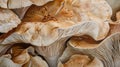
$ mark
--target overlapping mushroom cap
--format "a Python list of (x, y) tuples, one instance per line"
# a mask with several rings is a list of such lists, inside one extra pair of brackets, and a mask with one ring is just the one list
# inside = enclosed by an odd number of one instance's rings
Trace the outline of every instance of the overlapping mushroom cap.
[(47, 3), (47, 2), (54, 1), (52, 0), (16, 0), (18, 1), (14, 0), (0, 0), (0, 7), (5, 8), (7, 8), (12, 9), (25, 7), (30, 6), (33, 4), (39, 6), (41, 6)]
[[(96, 40), (100, 40), (104, 38), (107, 34), (109, 30), (108, 19), (110, 19), (111, 14), (112, 14), (110, 6), (108, 5), (106, 1), (102, 0), (65, 0), (55, 0), (55, 1), (47, 3), (47, 4), (41, 7), (35, 6), (31, 6), (27, 12), (23, 20), (22, 19), (22, 24), (18, 26), (14, 32), (9, 35), (5, 34), (7, 35), (6, 38), (1, 38), (1, 43), (4, 44), (20, 42), (31, 43), (32, 45), (41, 46), (47, 46), (60, 39), (66, 37), (70, 36), (75, 35), (77, 36), (86, 34), (91, 36)], [(85, 8), (87, 9), (84, 9)]]
[[(92, 58), (92, 59), (88, 56), (87, 55), (83, 55), (75, 54), (76, 55), (72, 55), (70, 59), (68, 61), (64, 62), (59, 62), (58, 67), (104, 67), (102, 62), (98, 59), (96, 58)], [(64, 56), (63, 55), (63, 57), (64, 57)]]
[(6, 9), (4, 9), (0, 8), (0, 32), (2, 33), (6, 33), (14, 28), (18, 26), (18, 24), (22, 23), (21, 22), (17, 15), (10, 10)]

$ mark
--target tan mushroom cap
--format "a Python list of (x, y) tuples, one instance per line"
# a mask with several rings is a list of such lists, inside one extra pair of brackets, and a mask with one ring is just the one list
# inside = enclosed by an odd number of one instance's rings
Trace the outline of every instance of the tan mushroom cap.
[(0, 8), (0, 32), (2, 33), (6, 33), (16, 27), (17, 27), (18, 23), (19, 25), (21, 21), (20, 20), (17, 15), (12, 12), (11, 10), (5, 9)]
[(13, 56), (12, 60), (16, 63), (20, 64), (24, 64), (28, 62), (30, 59), (30, 55), (29, 55), (27, 50), (24, 50), (20, 52), (21, 53), (15, 56)]
[(76, 37), (72, 37), (69, 42), (69, 44), (73, 47), (83, 49), (92, 49), (97, 47), (100, 42), (101, 41), (95, 41), (92, 37), (88, 36), (83, 35), (85, 36)]
[[(120, 59), (119, 52), (120, 44), (119, 46), (120, 41), (119, 43), (120, 39), (120, 32), (116, 32), (118, 33), (115, 33), (111, 35), (104, 40), (96, 46), (91, 47), (93, 48), (90, 47), (91, 45), (90, 43), (89, 47), (90, 48), (85, 49), (85, 47), (83, 46), (81, 46), (80, 42), (81, 44), (80, 40), (78, 43), (71, 43), (70, 41), (68, 45), (73, 49), (71, 51), (74, 53), (70, 53), (70, 51), (67, 52), (67, 50), (65, 51), (69, 54), (66, 55), (77, 53), (80, 53), (88, 55), (95, 57), (96, 57), (102, 61), (105, 67), (119, 67), (120, 66), (119, 61), (120, 63), (119, 59), (120, 61), (119, 57)], [(74, 45), (79, 45), (79, 47), (78, 47)], [(85, 43), (84, 45), (86, 45)]]
[[(107, 3), (106, 1), (102, 0), (82, 0), (74, 0), (76, 1), (70, 0), (65, 0), (59, 1), (61, 0), (55, 0), (55, 1), (47, 3), (47, 4), (41, 7), (35, 6), (31, 6), (27, 12), (23, 20), (22, 19), (23, 23), (19, 26), (18, 26), (16, 30), (5, 38), (1, 38), (1, 43), (4, 44), (20, 42), (31, 43), (32, 45), (41, 46), (47, 46), (58, 40), (62, 38), (67, 37), (74, 35), (76, 35), (77, 36), (86, 34), (91, 36), (96, 40), (100, 40), (104, 38), (107, 34), (109, 30), (109, 25), (107, 21), (110, 18), (111, 14), (111, 9)], [(107, 7), (104, 7), (105, 6)], [(85, 8), (87, 9), (84, 9)]]
[(103, 66), (102, 62), (98, 59), (97, 58), (91, 59), (86, 55), (82, 55), (76, 54), (74, 55), (72, 55), (70, 59), (69, 57), (69, 60), (67, 62), (63, 63), (59, 62), (58, 67), (103, 67)]
[(16, 8), (20, 8), (30, 6), (33, 4), (39, 6), (41, 6), (51, 1), (54, 1), (52, 0), (16, 0), (18, 1), (14, 0), (0, 0), (0, 7), (4, 8), (15, 9)]

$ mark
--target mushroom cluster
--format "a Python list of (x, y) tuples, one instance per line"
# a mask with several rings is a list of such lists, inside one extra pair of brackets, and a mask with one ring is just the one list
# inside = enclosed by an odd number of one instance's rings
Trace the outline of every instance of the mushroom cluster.
[(120, 29), (119, 31), (120, 25), (120, 1), (118, 0), (0, 0), (0, 67), (120, 67), (120, 47)]

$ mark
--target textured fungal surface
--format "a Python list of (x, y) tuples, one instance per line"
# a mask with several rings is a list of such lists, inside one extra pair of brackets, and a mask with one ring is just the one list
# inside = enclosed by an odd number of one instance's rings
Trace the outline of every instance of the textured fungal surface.
[(0, 0), (0, 67), (120, 67), (120, 53), (119, 49), (120, 41), (120, 1), (118, 0)]

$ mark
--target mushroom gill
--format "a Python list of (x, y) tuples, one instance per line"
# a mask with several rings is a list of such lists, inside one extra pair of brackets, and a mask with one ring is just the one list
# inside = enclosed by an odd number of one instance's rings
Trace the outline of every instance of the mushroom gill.
[(55, 42), (48, 46), (43, 46), (35, 47), (36, 50), (38, 54), (43, 56), (48, 63), (49, 67), (57, 67), (57, 63), (59, 62), (57, 62), (59, 57), (61, 56), (65, 48), (65, 44), (68, 39), (69, 38), (64, 38), (62, 39), (61, 39)]

